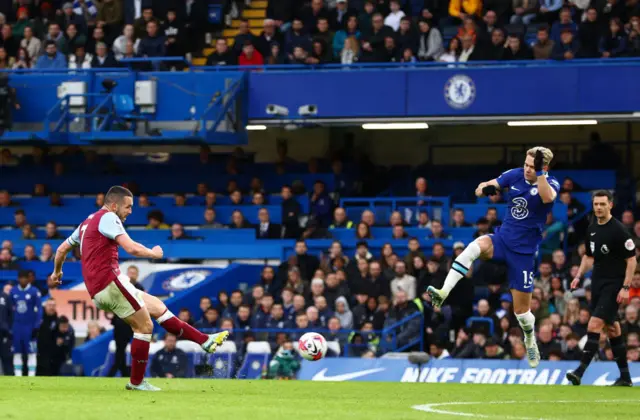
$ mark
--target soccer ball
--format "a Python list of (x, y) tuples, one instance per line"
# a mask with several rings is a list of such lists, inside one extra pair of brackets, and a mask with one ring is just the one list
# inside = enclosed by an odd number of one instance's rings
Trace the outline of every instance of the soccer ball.
[(305, 359), (311, 361), (316, 361), (322, 359), (327, 354), (327, 343), (325, 338), (317, 333), (311, 332), (303, 335), (298, 342), (298, 353)]

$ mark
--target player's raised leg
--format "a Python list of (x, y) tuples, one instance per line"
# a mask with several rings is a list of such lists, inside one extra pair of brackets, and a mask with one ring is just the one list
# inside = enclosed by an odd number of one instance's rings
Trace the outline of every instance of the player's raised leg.
[(431, 298), (431, 302), (434, 307), (441, 307), (444, 301), (455, 286), (468, 272), (473, 262), (481, 256), (488, 259), (493, 258), (493, 244), (490, 236), (486, 235), (476, 239), (468, 245), (452, 264), (452, 266), (446, 278), (442, 289), (437, 289), (432, 286), (428, 287), (427, 292)]
[(208, 335), (201, 332), (179, 319), (167, 308), (165, 304), (156, 297), (142, 292), (144, 302), (151, 316), (164, 328), (169, 332), (183, 338), (201, 345), (204, 350), (209, 353), (214, 353), (218, 346), (222, 344), (229, 336), (229, 332), (225, 331), (219, 333)]

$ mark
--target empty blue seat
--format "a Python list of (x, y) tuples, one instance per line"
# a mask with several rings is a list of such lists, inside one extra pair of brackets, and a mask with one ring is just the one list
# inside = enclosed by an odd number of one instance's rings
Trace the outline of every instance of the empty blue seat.
[(237, 376), (238, 379), (257, 379), (261, 377), (263, 370), (267, 370), (271, 357), (271, 350), (268, 342), (250, 342), (247, 346), (246, 355), (242, 365), (239, 370)]

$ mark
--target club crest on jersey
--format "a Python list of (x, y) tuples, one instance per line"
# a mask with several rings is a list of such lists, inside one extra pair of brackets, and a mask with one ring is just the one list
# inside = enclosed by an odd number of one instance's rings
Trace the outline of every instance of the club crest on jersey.
[(534, 188), (531, 189), (530, 192), (531, 195), (534, 196), (538, 194), (538, 189), (534, 187)]
[(609, 249), (606, 244), (603, 244), (601, 248), (602, 255), (603, 254), (607, 254), (609, 253)]
[(590, 248), (592, 255), (595, 251), (595, 242), (590, 242)]

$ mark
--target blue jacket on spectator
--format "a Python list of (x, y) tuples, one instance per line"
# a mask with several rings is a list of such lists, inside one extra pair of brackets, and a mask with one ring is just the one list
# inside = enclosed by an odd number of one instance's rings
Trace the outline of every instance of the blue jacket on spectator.
[(309, 37), (306, 33), (302, 32), (297, 34), (290, 28), (285, 35), (285, 52), (288, 54), (292, 54), (295, 47), (302, 47), (305, 51), (310, 52), (311, 50), (311, 41)]
[(140, 42), (138, 51), (140, 56), (155, 57), (161, 57), (165, 56), (166, 49), (165, 44), (166, 39), (163, 35), (159, 35), (155, 37), (148, 37), (142, 38)]
[(578, 52), (580, 48), (580, 45), (578, 41), (574, 39), (570, 44), (564, 44), (560, 42), (556, 42), (553, 47), (551, 55), (551, 58), (557, 60), (564, 60), (564, 54), (569, 51), (573, 52), (574, 57), (577, 56)]
[(195, 328), (201, 331), (204, 330), (213, 330), (218, 328), (218, 327), (217, 323), (211, 323), (204, 317), (198, 321), (194, 324), (194, 328)]
[(561, 42), (561, 34), (564, 30), (569, 29), (575, 36), (578, 29), (577, 25), (573, 21), (567, 24), (563, 24), (559, 22), (555, 22), (551, 28), (550, 37), (553, 41), (557, 44)]
[(615, 36), (610, 33), (600, 39), (599, 48), (599, 53), (609, 52), (611, 57), (617, 57), (623, 55), (626, 49), (627, 45), (627, 39), (623, 31), (621, 30)]
[(252, 318), (251, 327), (253, 329), (262, 329), (266, 328), (267, 322), (270, 316), (270, 312), (265, 312), (260, 308), (258, 308)]
[(329, 320), (334, 315), (332, 311), (328, 308), (325, 309), (319, 312), (319, 320), (324, 328), (326, 328)]
[(151, 366), (151, 374), (155, 377), (166, 377), (167, 373), (177, 378), (182, 378), (186, 377), (188, 362), (187, 354), (182, 350), (177, 348), (170, 352), (165, 349), (162, 349), (155, 353)]
[(361, 36), (360, 31), (356, 31), (355, 33), (349, 33), (345, 30), (340, 30), (335, 33), (333, 40), (333, 53), (334, 57), (339, 57), (344, 46), (344, 42), (348, 37), (353, 36), (359, 40)]
[(270, 315), (266, 320), (264, 329), (265, 328), (270, 329), (288, 329), (292, 328), (292, 326), (287, 318), (283, 316), (282, 318), (278, 319), (274, 318)]
[(38, 69), (63, 69), (67, 68), (67, 64), (65, 56), (59, 52), (57, 52), (55, 57), (51, 58), (46, 53), (40, 57), (36, 63), (35, 68)]
[(543, 8), (543, 7), (549, 10), (550, 11), (556, 11), (563, 7), (563, 0), (541, 0), (540, 3), (540, 7)]
[(311, 202), (311, 214), (315, 216), (317, 221), (319, 222), (319, 226), (324, 226), (328, 227), (330, 225), (332, 218), (332, 200), (327, 192), (324, 192), (318, 196), (316, 200)]

